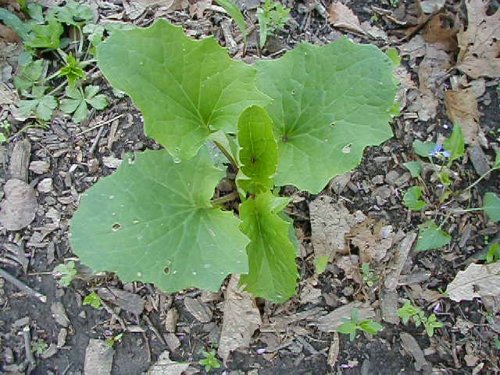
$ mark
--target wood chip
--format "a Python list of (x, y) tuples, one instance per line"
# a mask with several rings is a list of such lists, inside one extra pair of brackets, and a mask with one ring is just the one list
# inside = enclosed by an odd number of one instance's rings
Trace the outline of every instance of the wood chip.
[(388, 290), (384, 290), (381, 296), (381, 304), (382, 316), (383, 320), (389, 323), (397, 325), (400, 321), (399, 317), (397, 313), (398, 305), (398, 295), (396, 291)]
[(198, 299), (194, 299), (190, 297), (185, 297), (184, 301), (184, 305), (187, 311), (197, 320), (202, 323), (207, 323), (211, 321), (212, 317), (212, 312), (208, 306), (202, 303)]
[(333, 336), (333, 339), (328, 352), (327, 358), (327, 362), (329, 366), (333, 369), (337, 361), (340, 349), (340, 342), (339, 335), (336, 331)]
[(89, 343), (86, 349), (84, 367), (84, 375), (107, 375), (111, 374), (112, 367), (114, 354), (114, 349), (103, 341), (96, 339), (90, 339)]
[(189, 368), (189, 363), (180, 363), (172, 361), (169, 356), (171, 354), (167, 351), (164, 351), (159, 357), (157, 362), (150, 367), (147, 372), (147, 375), (180, 375)]
[(374, 309), (370, 306), (366, 304), (359, 302), (352, 302), (348, 304), (334, 310), (326, 315), (320, 317), (315, 321), (312, 322), (318, 329), (324, 332), (335, 332), (339, 326), (343, 324), (347, 320), (351, 320), (351, 314), (353, 309), (358, 309), (359, 313), (359, 319), (362, 320), (369, 319), (373, 319), (375, 315)]
[(69, 326), (70, 322), (70, 321), (66, 313), (64, 305), (60, 302), (56, 302), (51, 305), (51, 311), (54, 318), (57, 323), (63, 327), (67, 328)]
[(29, 162), (31, 151), (31, 145), (28, 139), (25, 139), (17, 143), (16, 143), (12, 152), (11, 157), (9, 168), (9, 174), (11, 179), (17, 179), (23, 181), (27, 183), (28, 181)]
[(431, 374), (432, 368), (425, 358), (424, 354), (418, 343), (414, 337), (409, 334), (405, 332), (401, 332), (400, 337), (403, 348), (415, 359), (415, 369), (420, 372), (422, 369), (424, 374)]
[(24, 228), (30, 224), (34, 219), (38, 208), (38, 203), (34, 189), (24, 181), (17, 179), (9, 179), (4, 186), (5, 199), (0, 203), (0, 224), (4, 226), (7, 230), (16, 231)]
[(414, 232), (410, 232), (405, 236), (399, 244), (396, 254), (394, 258), (389, 266), (390, 268), (386, 276), (384, 284), (386, 289), (389, 291), (396, 291), (398, 284), (401, 272), (415, 240), (417, 238), (417, 234)]
[(132, 313), (138, 317), (144, 311), (145, 301), (141, 297), (136, 294), (125, 291), (115, 288), (108, 287), (110, 288), (100, 288), (97, 293), (104, 300), (118, 306), (122, 309)]

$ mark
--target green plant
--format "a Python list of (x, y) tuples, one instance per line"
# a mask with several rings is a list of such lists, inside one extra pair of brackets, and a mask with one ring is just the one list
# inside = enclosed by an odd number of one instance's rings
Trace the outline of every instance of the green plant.
[(58, 284), (63, 287), (68, 287), (71, 283), (77, 273), (76, 266), (74, 261), (70, 261), (67, 263), (63, 263), (55, 267), (52, 273), (55, 277), (59, 279)]
[(92, 308), (97, 309), (101, 308), (102, 304), (102, 301), (99, 295), (94, 291), (95, 292), (92, 292), (85, 297), (83, 301), (83, 305), (90, 305)]
[(39, 356), (43, 354), (48, 348), (48, 345), (44, 340), (40, 339), (36, 339), (38, 340), (33, 340), (31, 343), (31, 350), (35, 356)]
[(358, 308), (351, 311), (351, 319), (345, 322), (337, 328), (337, 332), (344, 334), (348, 334), (351, 342), (356, 338), (357, 330), (360, 330), (370, 335), (374, 335), (384, 327), (382, 325), (370, 319), (360, 320)]
[(268, 37), (283, 29), (289, 18), (290, 9), (287, 8), (278, 2), (273, 0), (265, 0), (261, 7), (257, 8), (257, 17), (259, 25), (259, 44), (262, 49), (266, 42)]
[(398, 315), (402, 320), (405, 325), (412, 319), (416, 327), (423, 325), (425, 329), (428, 336), (432, 337), (435, 329), (443, 327), (443, 323), (437, 320), (437, 318), (434, 313), (427, 317), (424, 311), (417, 307), (407, 300), (403, 306), (398, 309)]
[(123, 333), (119, 333), (108, 338), (106, 338), (105, 343), (107, 345), (110, 347), (114, 347), (116, 344), (117, 343), (121, 342), (123, 335)]
[(6, 120), (2, 120), (4, 121), (0, 122), (0, 144), (7, 142), (8, 138), (10, 135), (11, 131), (11, 127), (10, 123)]
[(233, 19), (238, 27), (243, 37), (246, 38), (247, 32), (247, 27), (245, 19), (241, 11), (238, 7), (233, 1), (229, 0), (216, 0), (217, 4), (223, 7), (226, 11)]
[[(129, 94), (143, 113), (146, 132), (166, 149), (128, 155), (115, 174), (103, 179), (84, 194), (71, 223), (71, 246), (81, 260), (95, 271), (107, 270), (115, 272), (125, 281), (138, 280), (155, 283), (160, 289), (169, 292), (195, 287), (216, 291), (229, 273), (242, 274), (241, 282), (252, 294), (277, 302), (287, 301), (295, 292), (298, 275), (295, 259), (298, 246), (291, 220), (282, 211), (290, 202), (289, 198), (275, 196), (275, 186), (292, 185), (317, 194), (332, 177), (358, 166), (364, 147), (380, 143), (391, 136), (389, 121), (394, 112), (395, 85), (392, 61), (374, 46), (356, 45), (345, 38), (326, 46), (301, 45), (278, 60), (257, 62), (254, 67), (232, 59), (212, 38), (194, 41), (185, 36), (182, 30), (161, 19), (148, 28), (113, 32), (111, 36), (97, 47), (98, 66), (114, 87)], [(221, 179), (229, 180), (235, 190), (223, 196), (217, 188)]]
[(500, 260), (500, 243), (494, 243), (489, 246), (485, 259), (487, 263), (493, 263)]
[(212, 349), (210, 352), (204, 351), (202, 353), (204, 358), (199, 361), (198, 363), (203, 366), (206, 372), (210, 372), (212, 369), (216, 369), (221, 367), (221, 362), (217, 359), (216, 355), (216, 351)]
[(369, 287), (371, 287), (376, 283), (377, 283), (379, 279), (377, 275), (370, 269), (370, 267), (369, 263), (362, 263), (361, 267), (362, 273), (363, 282)]
[(105, 30), (104, 26), (92, 24), (94, 17), (92, 10), (89, 6), (69, 0), (63, 5), (57, 6), (45, 10), (40, 4), (28, 2), (20, 7), (29, 19), (23, 22), (14, 14), (4, 9), (0, 9), (0, 20), (15, 31), (22, 38), (26, 51), (20, 55), (18, 71), (13, 81), (22, 99), (19, 104), (20, 112), (26, 118), (33, 117), (42, 123), (51, 120), (54, 111), (59, 107), (72, 116), (73, 121), (80, 122), (88, 117), (87, 103), (97, 109), (102, 109), (107, 106), (107, 100), (100, 98), (104, 95), (97, 95), (98, 91), (97, 86), (86, 86), (86, 71), (94, 66), (95, 61), (88, 58), (102, 38)]

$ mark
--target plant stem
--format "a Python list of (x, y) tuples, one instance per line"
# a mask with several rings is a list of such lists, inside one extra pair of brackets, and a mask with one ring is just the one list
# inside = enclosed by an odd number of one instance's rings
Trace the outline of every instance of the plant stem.
[(498, 169), (500, 168), (498, 168), (494, 167), (490, 169), (482, 175), (473, 183), (468, 187), (464, 190), (466, 191), (470, 190), (472, 188), (476, 185), (488, 175), (492, 172)]
[(238, 192), (234, 191), (224, 196), (211, 200), (211, 204), (214, 206), (216, 206), (224, 204), (224, 203), (229, 202), (239, 197), (239, 196)]
[(238, 164), (231, 153), (219, 142), (215, 140), (213, 142), (216, 146), (224, 155), (232, 165), (234, 168), (236, 173), (238, 170)]

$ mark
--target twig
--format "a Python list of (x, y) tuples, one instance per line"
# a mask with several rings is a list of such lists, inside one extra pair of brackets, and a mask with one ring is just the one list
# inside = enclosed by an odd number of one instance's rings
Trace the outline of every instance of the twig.
[(148, 325), (148, 326), (162, 343), (166, 346), (168, 346), (164, 338), (153, 324), (147, 315), (143, 315), (144, 320), (145, 320)]
[(76, 134), (76, 136), (82, 135), (86, 133), (96, 129), (114, 121), (124, 116), (126, 114), (120, 114), (110, 119), (103, 121), (88, 129), (84, 130), (79, 133)]
[(239, 193), (237, 192), (230, 192), (232, 193), (223, 196), (219, 198), (214, 198), (216, 199), (211, 200), (211, 204), (214, 206), (223, 204), (234, 200), (239, 197)]
[(31, 342), (30, 329), (28, 325), (24, 326), (22, 332), (23, 333), (24, 345), (26, 356), (26, 360), (32, 365), (36, 364), (35, 363), (35, 359), (31, 350)]
[(28, 294), (29, 295), (38, 299), (42, 302), (45, 303), (47, 302), (47, 297), (44, 295), (36, 291), (29, 287), (13, 276), (11, 275), (1, 268), (0, 269), (0, 277), (1, 277), (8, 281), (20, 290)]
[(127, 331), (127, 327), (125, 323), (122, 318), (120, 318), (110, 306), (104, 301), (103, 301), (101, 297), (101, 305), (105, 308), (108, 313), (110, 313), (113, 318), (117, 321), (118, 321), (123, 331)]
[(101, 127), (98, 132), (98, 133), (94, 139), (94, 140), (89, 150), (88, 155), (92, 155), (97, 147), (100, 138), (103, 132), (104, 128), (102, 127)]

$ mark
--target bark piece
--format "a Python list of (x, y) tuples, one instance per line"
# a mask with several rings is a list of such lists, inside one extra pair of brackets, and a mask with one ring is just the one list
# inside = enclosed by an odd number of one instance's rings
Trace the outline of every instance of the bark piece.
[(34, 220), (38, 206), (35, 190), (28, 184), (24, 181), (19, 179), (9, 179), (4, 186), (5, 199), (0, 203), (0, 224), (4, 226), (7, 230), (14, 231), (22, 229), (30, 224)]
[(151, 366), (147, 372), (147, 375), (180, 375), (189, 368), (189, 363), (180, 363), (172, 361), (169, 357), (169, 351), (164, 351), (160, 356), (157, 362)]
[(12, 154), (9, 167), (9, 173), (11, 179), (17, 179), (23, 181), (27, 183), (28, 181), (29, 162), (31, 150), (31, 145), (29, 140), (25, 139), (15, 144)]
[(111, 374), (114, 352), (113, 348), (105, 343), (106, 342), (96, 339), (90, 339), (89, 343), (86, 349), (85, 359), (84, 366), (84, 375), (107, 375)]
[(118, 306), (124, 310), (128, 311), (132, 313), (138, 317), (144, 310), (145, 302), (141, 297), (136, 294), (114, 288), (100, 288), (98, 291), (98, 295), (104, 300)]
[(359, 313), (359, 319), (362, 320), (371, 319), (375, 317), (375, 313), (373, 308), (369, 305), (358, 302), (352, 302), (348, 304), (338, 308), (326, 315), (319, 317), (316, 321), (312, 322), (318, 329), (324, 332), (336, 332), (337, 328), (341, 325), (346, 321), (351, 319), (351, 313), (353, 309), (358, 309)]

